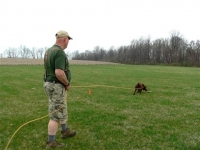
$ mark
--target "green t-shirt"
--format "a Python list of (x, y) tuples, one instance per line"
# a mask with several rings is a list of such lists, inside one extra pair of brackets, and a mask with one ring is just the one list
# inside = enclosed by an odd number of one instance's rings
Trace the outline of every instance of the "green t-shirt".
[(56, 76), (55, 73), (55, 69), (60, 69), (64, 70), (65, 73), (68, 81), (70, 82), (71, 80), (71, 74), (69, 68), (69, 64), (68, 59), (64, 51), (61, 47), (57, 45), (54, 45), (46, 51), (44, 57), (44, 65), (45, 71), (44, 80), (47, 81), (59, 81)]

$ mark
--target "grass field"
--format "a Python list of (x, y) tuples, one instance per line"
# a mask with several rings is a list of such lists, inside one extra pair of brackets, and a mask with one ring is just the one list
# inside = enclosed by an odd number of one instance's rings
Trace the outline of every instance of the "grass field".
[[(67, 147), (62, 149), (75, 150), (170, 150), (200, 150), (200, 68), (161, 66), (143, 66), (121, 65), (71, 65), (72, 76), (71, 89), (68, 93), (68, 99), (69, 127), (77, 131), (77, 136), (66, 140), (60, 139), (60, 128), (57, 134), (57, 141), (67, 143)], [(44, 116), (48, 114), (48, 101), (43, 89), (43, 66), (0, 66), (0, 149), (5, 149), (6, 145), (13, 134), (21, 125), (31, 120)], [(19, 130), (12, 140), (8, 148), (11, 150), (40, 150), (45, 149), (45, 143), (47, 139), (47, 125), (49, 118), (48, 117), (28, 124)], [(142, 82), (146, 84), (151, 93), (145, 93), (132, 95), (134, 85), (138, 82)], [(88, 89), (92, 89), (92, 95), (88, 94)], [(102, 85), (96, 87), (93, 85)]]

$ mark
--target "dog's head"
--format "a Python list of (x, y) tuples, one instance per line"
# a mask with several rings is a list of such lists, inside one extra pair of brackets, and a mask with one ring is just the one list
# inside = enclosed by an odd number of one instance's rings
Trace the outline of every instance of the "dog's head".
[(142, 85), (142, 90), (147, 91), (147, 85), (146, 87), (143, 83)]

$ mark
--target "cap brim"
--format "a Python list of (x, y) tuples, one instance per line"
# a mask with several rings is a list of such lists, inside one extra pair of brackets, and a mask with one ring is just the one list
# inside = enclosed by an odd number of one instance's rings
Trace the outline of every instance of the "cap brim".
[(68, 35), (69, 40), (73, 40), (73, 38), (69, 36)]

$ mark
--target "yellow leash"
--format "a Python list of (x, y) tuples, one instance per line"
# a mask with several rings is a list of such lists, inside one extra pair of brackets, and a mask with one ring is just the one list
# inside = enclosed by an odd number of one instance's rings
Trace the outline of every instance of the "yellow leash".
[[(51, 113), (49, 113), (49, 114), (39, 118), (29, 121), (20, 126), (14, 133), (11, 137), (7, 144), (6, 148), (4, 149), (7, 150), (8, 146), (9, 146), (11, 141), (12, 141), (13, 138), (20, 129), (24, 126), (32, 122), (40, 120), (49, 116), (50, 115), (51, 115), (57, 112), (63, 108), (65, 104), (63, 105), (58, 109)], [(67, 92), (64, 97), (64, 100), (66, 100), (67, 94)]]
[(114, 86), (100, 85), (91, 85), (87, 86), (72, 86), (78, 88), (83, 88), (96, 87), (101, 87), (114, 88), (124, 89), (128, 89), (129, 90), (134, 88), (132, 88), (118, 87)]
[(29, 121), (20, 126), (14, 133), (11, 137), (7, 144), (6, 148), (4, 149), (7, 150), (8, 147), (13, 138), (18, 131), (24, 126), (30, 123), (44, 118), (50, 116), (48, 115), (50, 114), (46, 115), (42, 117)]
[[(14, 133), (9, 140), (6, 147), (5, 146), (5, 150), (7, 150), (13, 138), (19, 130), (23, 127), (28, 124), (42, 119), (48, 117), (48, 116), (57, 112), (63, 108), (64, 106), (65, 105), (61, 106), (58, 110), (56, 110), (53, 112), (49, 114), (39, 118), (29, 121), (20, 126)], [(101, 85), (92, 85), (88, 86), (72, 86), (78, 88), (82, 88), (97, 87), (103, 87), (114, 88), (127, 89), (131, 89), (133, 88), (118, 87), (113, 86)], [(64, 100), (66, 100), (66, 98), (67, 94), (65, 94)]]

